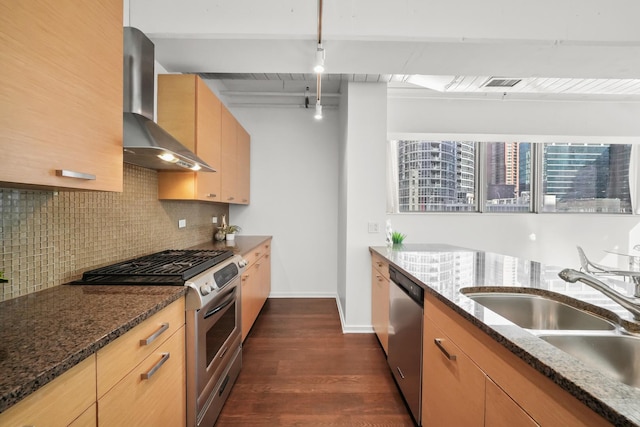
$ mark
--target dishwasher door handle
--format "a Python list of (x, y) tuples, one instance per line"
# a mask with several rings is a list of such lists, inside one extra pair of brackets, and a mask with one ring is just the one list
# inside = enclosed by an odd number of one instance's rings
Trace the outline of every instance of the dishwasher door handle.
[(440, 350), (449, 360), (454, 361), (457, 359), (456, 355), (454, 354), (449, 353), (444, 347), (442, 343), (442, 339), (440, 338), (435, 338), (434, 341), (435, 344)]

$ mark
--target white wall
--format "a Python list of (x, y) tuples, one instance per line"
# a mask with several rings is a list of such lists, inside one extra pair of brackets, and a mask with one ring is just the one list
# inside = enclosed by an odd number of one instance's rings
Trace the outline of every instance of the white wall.
[[(636, 103), (614, 102), (487, 101), (452, 99), (425, 99), (391, 98), (389, 102), (388, 134), (392, 137), (407, 135), (414, 137), (432, 132), (438, 134), (480, 135), (481, 139), (489, 140), (504, 133), (518, 140), (559, 141), (573, 135), (586, 140), (640, 143), (640, 105)], [(640, 242), (640, 217), (624, 215), (528, 214), (501, 215), (484, 213), (480, 214), (403, 214), (389, 215), (394, 228), (408, 235), (406, 243), (427, 242), (442, 242), (518, 256), (548, 264), (578, 267), (579, 263), (575, 246), (580, 244), (592, 259), (605, 263), (628, 267), (627, 259), (606, 254), (605, 250), (621, 249), (626, 250)]]
[(323, 121), (314, 121), (312, 110), (289, 108), (234, 108), (230, 110), (251, 135), (251, 201), (249, 206), (230, 205), (230, 222), (242, 226), (242, 234), (253, 235), (272, 235), (272, 297), (314, 296), (335, 297), (337, 292), (337, 265), (336, 256), (338, 197), (338, 136), (337, 131), (338, 115), (336, 110), (325, 110)]
[(385, 194), (386, 135), (387, 89), (385, 84), (348, 83), (348, 94), (346, 140), (342, 141), (342, 152), (345, 164), (343, 172), (346, 176), (340, 179), (344, 196), (340, 201), (347, 206), (340, 206), (346, 234), (339, 237), (345, 248), (345, 258), (338, 261), (345, 264), (340, 269), (345, 275), (338, 280), (344, 281), (346, 292), (343, 313), (343, 329), (348, 332), (371, 331), (371, 264), (368, 246), (380, 244), (381, 233), (368, 233), (368, 222), (384, 225), (386, 203)]

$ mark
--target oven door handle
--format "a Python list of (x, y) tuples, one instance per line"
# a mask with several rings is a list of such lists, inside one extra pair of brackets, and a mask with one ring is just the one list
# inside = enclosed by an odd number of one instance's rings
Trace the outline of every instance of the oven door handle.
[(233, 289), (233, 290), (228, 293), (228, 295), (224, 301), (220, 304), (205, 313), (203, 319), (206, 319), (211, 316), (220, 311), (226, 307), (230, 304), (235, 301), (235, 296), (236, 288)]

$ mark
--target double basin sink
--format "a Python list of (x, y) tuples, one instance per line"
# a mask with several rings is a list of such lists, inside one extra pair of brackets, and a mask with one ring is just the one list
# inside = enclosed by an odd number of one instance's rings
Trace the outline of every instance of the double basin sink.
[(489, 309), (517, 325), (534, 333), (541, 339), (600, 371), (628, 385), (640, 388), (640, 337), (629, 334), (619, 325), (610, 320), (585, 310), (577, 308), (549, 297), (527, 293), (502, 291), (496, 292), (489, 292), (473, 288), (462, 288), (460, 292), (480, 305)]

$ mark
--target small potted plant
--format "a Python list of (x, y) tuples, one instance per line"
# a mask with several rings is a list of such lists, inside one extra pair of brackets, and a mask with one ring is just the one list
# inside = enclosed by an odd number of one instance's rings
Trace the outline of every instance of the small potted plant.
[(242, 231), (240, 227), (236, 225), (229, 225), (224, 228), (224, 231), (226, 235), (226, 240), (234, 240), (236, 232)]
[(406, 235), (396, 231), (393, 231), (391, 236), (392, 240), (392, 243), (395, 245), (401, 245), (406, 236)]

